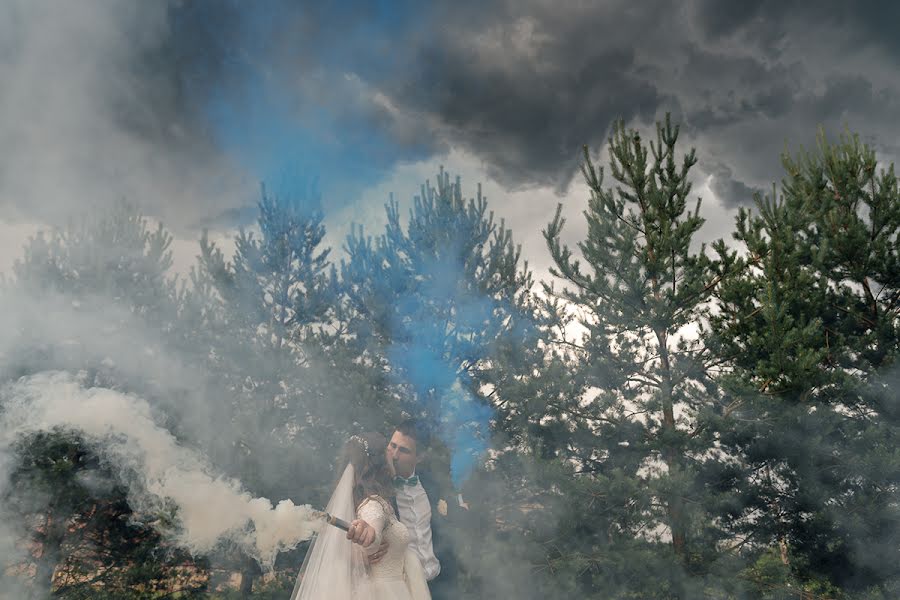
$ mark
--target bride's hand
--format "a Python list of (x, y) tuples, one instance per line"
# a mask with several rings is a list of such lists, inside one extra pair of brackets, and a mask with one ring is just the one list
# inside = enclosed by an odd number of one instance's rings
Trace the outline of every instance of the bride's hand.
[(366, 521), (359, 519), (351, 521), (346, 538), (364, 547), (370, 546), (374, 541), (376, 537), (375, 529), (369, 525)]

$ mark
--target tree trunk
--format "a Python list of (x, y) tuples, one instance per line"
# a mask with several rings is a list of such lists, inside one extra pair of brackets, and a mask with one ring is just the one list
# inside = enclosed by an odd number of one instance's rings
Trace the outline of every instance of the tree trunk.
[[(663, 417), (662, 425), (664, 438), (668, 438), (662, 452), (670, 475), (680, 471), (681, 463), (680, 449), (675, 446), (672, 440), (676, 431), (676, 425), (672, 395), (671, 370), (667, 346), (667, 333), (663, 331), (656, 331), (656, 336), (658, 341), (662, 374), (662, 384), (661, 389)], [(675, 554), (682, 561), (686, 560), (686, 529), (684, 521), (684, 502), (678, 493), (672, 493), (666, 500), (669, 523), (672, 535), (672, 543)]]
[(45, 528), (41, 538), (41, 556), (36, 565), (35, 583), (40, 587), (44, 587), (48, 590), (52, 589), (54, 575), (61, 557), (61, 548), (65, 530), (61, 521), (53, 518), (52, 514), (48, 513), (45, 522)]
[(241, 598), (251, 598), (253, 584), (256, 578), (261, 572), (257, 563), (251, 558), (245, 556), (241, 570), (241, 582), (239, 592)]

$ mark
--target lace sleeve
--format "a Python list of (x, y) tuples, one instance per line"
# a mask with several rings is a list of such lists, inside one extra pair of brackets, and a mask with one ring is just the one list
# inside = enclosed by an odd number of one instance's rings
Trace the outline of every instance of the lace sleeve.
[(387, 521), (387, 515), (383, 504), (376, 497), (370, 497), (363, 501), (357, 511), (357, 518), (362, 519), (375, 529), (376, 535), (374, 542), (364, 550), (370, 555), (379, 549), (382, 539), (383, 531)]

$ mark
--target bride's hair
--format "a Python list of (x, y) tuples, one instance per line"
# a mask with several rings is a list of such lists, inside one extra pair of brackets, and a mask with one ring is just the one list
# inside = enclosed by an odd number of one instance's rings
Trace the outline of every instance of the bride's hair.
[(358, 507), (366, 498), (375, 495), (388, 500), (394, 495), (392, 476), (386, 457), (387, 438), (377, 433), (365, 433), (352, 436), (344, 445), (339, 463), (342, 469), (347, 463), (354, 465), (355, 479), (353, 490), (353, 497), (354, 507)]

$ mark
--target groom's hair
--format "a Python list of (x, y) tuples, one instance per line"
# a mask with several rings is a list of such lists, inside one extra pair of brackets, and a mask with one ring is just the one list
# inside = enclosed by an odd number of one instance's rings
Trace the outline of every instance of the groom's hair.
[(401, 422), (394, 430), (401, 433), (416, 440), (416, 453), (420, 454), (426, 451), (430, 446), (431, 439), (428, 430), (418, 420), (410, 418)]

